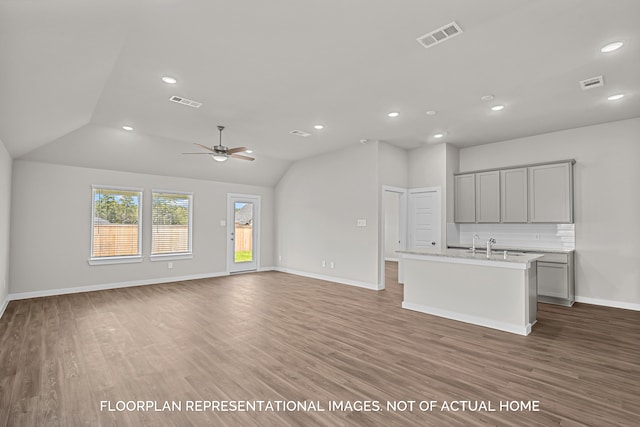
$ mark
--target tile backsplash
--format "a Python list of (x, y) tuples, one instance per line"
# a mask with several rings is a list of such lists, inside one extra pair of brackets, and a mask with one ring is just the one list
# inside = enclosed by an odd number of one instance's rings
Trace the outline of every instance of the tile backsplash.
[(451, 246), (462, 245), (472, 247), (473, 237), (476, 233), (480, 238), (475, 244), (482, 247), (489, 238), (494, 238), (497, 246), (529, 248), (537, 248), (575, 250), (575, 224), (463, 224), (447, 223), (447, 243)]

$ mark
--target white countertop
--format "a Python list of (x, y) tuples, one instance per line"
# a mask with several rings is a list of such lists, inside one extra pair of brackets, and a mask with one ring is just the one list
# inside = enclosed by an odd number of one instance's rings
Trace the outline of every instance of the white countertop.
[[(494, 245), (493, 250), (496, 251), (505, 251), (503, 250), (512, 251), (534, 252), (543, 253), (571, 253), (576, 251), (574, 249), (554, 248), (539, 248), (516, 246), (508, 246)], [(456, 244), (454, 245), (449, 245), (449, 249), (468, 249), (473, 245)], [(484, 246), (481, 245), (477, 247), (480, 250), (484, 250)]]
[(427, 259), (437, 260), (442, 257), (442, 261), (451, 261), (463, 263), (482, 265), (502, 266), (507, 267), (510, 263), (512, 267), (521, 268), (520, 266), (529, 266), (531, 262), (543, 256), (542, 254), (528, 253), (510, 253), (507, 250), (507, 259), (504, 258), (504, 250), (495, 250), (489, 258), (485, 253), (478, 252), (473, 253), (468, 249), (445, 249), (429, 251), (430, 250), (412, 251), (396, 251), (407, 258), (415, 256), (423, 257)]

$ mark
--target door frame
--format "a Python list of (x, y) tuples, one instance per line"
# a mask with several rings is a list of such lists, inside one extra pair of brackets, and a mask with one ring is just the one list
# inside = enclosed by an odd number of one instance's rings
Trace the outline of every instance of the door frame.
[[(226, 254), (227, 258), (227, 273), (232, 274), (237, 273), (258, 271), (260, 266), (260, 240), (261, 196), (237, 193), (227, 193), (227, 230), (226, 232), (227, 246)], [(252, 240), (253, 258), (255, 262), (255, 266), (251, 265), (250, 269), (237, 269), (234, 261), (235, 245), (235, 241), (231, 238), (235, 232), (235, 218), (234, 211), (236, 198), (240, 201), (246, 201), (254, 204), (254, 208), (252, 230)]]
[(385, 289), (385, 237), (386, 207), (384, 202), (385, 192), (400, 194), (399, 201), (399, 224), (400, 250), (406, 250), (407, 234), (407, 189), (398, 187), (383, 185), (381, 191), (380, 206), (379, 239), (379, 271), (378, 290)]

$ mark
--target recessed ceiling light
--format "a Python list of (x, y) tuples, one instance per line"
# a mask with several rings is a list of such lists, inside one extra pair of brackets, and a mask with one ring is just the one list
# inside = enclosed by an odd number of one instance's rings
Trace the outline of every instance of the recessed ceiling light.
[(610, 96), (607, 99), (611, 101), (619, 100), (620, 99), (624, 97), (624, 94), (618, 94)]
[(314, 127), (315, 129), (320, 130), (324, 128), (325, 127), (321, 124), (318, 124), (314, 125)]
[(438, 139), (443, 137), (446, 135), (443, 133), (438, 133), (433, 135), (434, 138), (438, 138)]
[(493, 107), (491, 107), (491, 110), (495, 111), (499, 111), (504, 109), (506, 107), (503, 105), (497, 105)]
[(481, 97), (481, 100), (484, 101), (490, 101), (494, 99), (495, 97), (492, 95), (485, 95)]
[(601, 48), (601, 52), (606, 53), (614, 51), (618, 49), (623, 46), (624, 43), (621, 41), (615, 41), (617, 42), (613, 42), (606, 45)]
[(394, 118), (399, 116), (399, 112), (389, 112), (391, 113), (386, 114), (390, 117)]
[(437, 111), (433, 110), (430, 110), (426, 112), (426, 115), (431, 116), (433, 116), (437, 114)]
[(133, 127), (125, 125), (126, 126), (122, 126), (122, 130), (123, 129), (127, 131), (132, 131), (133, 129)]
[(163, 78), (162, 76), (162, 81), (168, 84), (173, 84), (177, 83), (177, 80), (175, 78), (168, 76), (164, 76)]

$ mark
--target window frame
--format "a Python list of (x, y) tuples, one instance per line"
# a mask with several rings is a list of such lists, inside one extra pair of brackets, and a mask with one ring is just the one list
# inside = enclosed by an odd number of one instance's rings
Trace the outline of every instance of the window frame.
[[(193, 192), (158, 189), (151, 189), (151, 208), (150, 235), (151, 247), (149, 256), (149, 260), (153, 262), (158, 261), (165, 261), (185, 259), (193, 259), (193, 205), (194, 201)], [(153, 242), (154, 236), (153, 229), (154, 225), (153, 216), (153, 206), (155, 194), (164, 194), (180, 196), (185, 196), (189, 199), (188, 220), (188, 248), (187, 252), (164, 253), (158, 254), (153, 254)]]
[[(91, 214), (90, 225), (91, 229), (90, 240), (90, 256), (88, 260), (89, 265), (121, 264), (124, 263), (137, 263), (142, 262), (143, 258), (142, 252), (143, 248), (142, 233), (143, 224), (142, 221), (142, 216), (144, 196), (144, 189), (138, 188), (119, 186), (97, 185), (91, 185)], [(107, 190), (138, 193), (138, 253), (134, 255), (103, 256), (97, 257), (93, 257), (94, 249), (94, 241), (95, 197), (96, 190)]]

